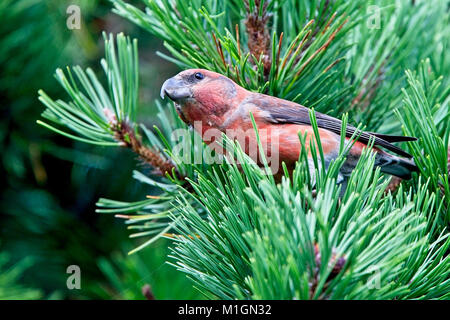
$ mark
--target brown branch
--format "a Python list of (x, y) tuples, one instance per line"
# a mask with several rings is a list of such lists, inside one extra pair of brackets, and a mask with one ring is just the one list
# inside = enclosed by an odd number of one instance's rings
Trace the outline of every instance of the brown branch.
[(322, 31), (322, 34), (324, 34), (328, 29), (331, 24), (334, 20), (336, 16), (336, 12), (334, 12), (330, 19), (329, 19), (327, 23)]
[(343, 58), (339, 58), (333, 62), (328, 66), (324, 69), (323, 73), (325, 73), (329, 71), (331, 69), (337, 64), (341, 61), (343, 60)]
[(236, 37), (238, 52), (239, 57), (241, 57), (240, 39), (240, 36), (239, 27), (237, 23), (235, 27), (236, 31)]
[(141, 158), (144, 162), (148, 164), (154, 168), (156, 173), (162, 176), (166, 176), (166, 173), (172, 174), (174, 169), (177, 176), (179, 179), (181, 177), (177, 170), (175, 166), (169, 159), (165, 159), (159, 152), (148, 147), (142, 144), (141, 139), (137, 137), (132, 127), (127, 123), (127, 122), (123, 121), (119, 123), (112, 124), (112, 128), (115, 134), (115, 138), (122, 143), (123, 146), (129, 148)]
[(285, 33), (281, 32), (278, 44), (277, 54), (276, 57), (276, 65), (275, 74), (279, 73), (278, 72), (278, 69), (280, 61), (281, 48), (284, 34)]
[(234, 67), (236, 74), (236, 79), (239, 84), (241, 83), (241, 79), (239, 73), (238, 67), (236, 64)]
[(222, 48), (220, 41), (220, 40), (217, 39), (214, 32), (212, 34), (213, 38), (216, 48), (217, 51), (226, 70), (228, 69), (228, 67), (225, 60)]

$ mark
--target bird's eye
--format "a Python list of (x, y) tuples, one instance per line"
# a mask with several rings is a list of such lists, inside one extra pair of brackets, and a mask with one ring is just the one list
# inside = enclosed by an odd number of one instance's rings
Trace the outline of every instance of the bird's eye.
[(204, 76), (202, 73), (198, 72), (194, 74), (194, 76), (197, 80), (201, 80), (205, 77)]

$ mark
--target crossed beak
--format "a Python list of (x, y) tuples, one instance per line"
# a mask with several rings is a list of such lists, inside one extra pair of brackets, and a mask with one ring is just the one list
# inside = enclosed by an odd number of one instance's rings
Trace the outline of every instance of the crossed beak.
[(176, 101), (192, 97), (192, 91), (189, 86), (181, 77), (176, 76), (171, 78), (170, 78), (164, 82), (161, 88), (160, 95), (163, 100), (165, 95), (171, 99), (171, 100)]

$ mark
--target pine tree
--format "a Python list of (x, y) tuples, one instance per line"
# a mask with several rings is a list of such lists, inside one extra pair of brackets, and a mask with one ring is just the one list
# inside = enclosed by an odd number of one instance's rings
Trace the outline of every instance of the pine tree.
[[(91, 69), (76, 68), (56, 71), (56, 78), (68, 94), (68, 100), (55, 100), (41, 90), (38, 97), (47, 107), (39, 124), (73, 139), (100, 146), (129, 148), (154, 170), (149, 176), (135, 170), (134, 177), (145, 185), (158, 188), (160, 192), (134, 203), (99, 199), (97, 212), (115, 214), (126, 221), (132, 237), (148, 237), (134, 252), (140, 250), (162, 237), (173, 240), (170, 262), (194, 281), (201, 292), (209, 298), (241, 299), (445, 299), (450, 297), (449, 223), (450, 219), (449, 146), (450, 129), (449, 82), (450, 61), (446, 49), (449, 43), (449, 12), (445, 1), (351, 1), (237, 0), (217, 1), (201, 0), (145, 1), (145, 12), (121, 0), (113, 0), (115, 12), (162, 39), (170, 55), (159, 53), (161, 57), (176, 64), (181, 68), (204, 68), (224, 74), (245, 88), (294, 101), (318, 111), (343, 119), (343, 131), (347, 122), (356, 123), (368, 131), (412, 135), (420, 139), (404, 146), (413, 155), (420, 170), (410, 181), (400, 181), (383, 175), (374, 165), (374, 154), (367, 149), (352, 174), (345, 190), (335, 180), (349, 149), (342, 142), (339, 158), (324, 171), (320, 138), (316, 140), (313, 154), (315, 169), (311, 172), (303, 151), (292, 175), (285, 169), (285, 176), (279, 184), (268, 173), (268, 165), (260, 168), (245, 155), (237, 143), (226, 139), (226, 148), (236, 156), (214, 165), (205, 156), (199, 164), (188, 161), (198, 153), (208, 154), (206, 145), (196, 143), (198, 135), (191, 130), (185, 141), (192, 152), (180, 156), (175, 150), (179, 142), (171, 134), (178, 128), (189, 130), (177, 115), (172, 104), (157, 101), (159, 125), (152, 130), (137, 122), (139, 82), (137, 41), (122, 35), (105, 35), (105, 58), (101, 62), (105, 75), (104, 86)], [(311, 123), (316, 131), (315, 116), (311, 111)]]

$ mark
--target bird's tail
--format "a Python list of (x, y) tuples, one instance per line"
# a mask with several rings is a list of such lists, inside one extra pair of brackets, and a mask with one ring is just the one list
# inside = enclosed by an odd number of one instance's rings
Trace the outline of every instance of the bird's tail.
[(398, 177), (402, 179), (407, 179), (405, 180), (411, 179), (412, 172), (417, 172), (418, 168), (413, 160), (414, 159), (409, 159), (398, 157), (394, 155), (389, 154), (385, 152), (377, 152), (376, 162), (375, 164), (381, 167), (381, 172), (387, 173)]

